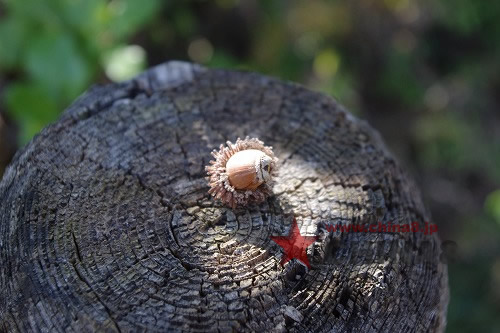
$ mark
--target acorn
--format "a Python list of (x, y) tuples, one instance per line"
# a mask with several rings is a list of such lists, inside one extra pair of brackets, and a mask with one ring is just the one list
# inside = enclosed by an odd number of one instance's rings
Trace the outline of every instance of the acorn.
[(243, 141), (239, 137), (234, 145), (229, 140), (225, 148), (222, 144), (219, 150), (214, 150), (212, 154), (215, 160), (210, 161), (210, 165), (205, 168), (208, 174), (208, 179), (210, 187), (209, 193), (217, 199), (219, 199), (225, 204), (234, 208), (247, 205), (251, 203), (262, 203), (272, 192), (273, 177), (277, 172), (277, 158), (275, 157), (271, 147), (265, 146), (263, 142), (256, 138), (251, 138), (247, 137)]
[(239, 151), (229, 158), (226, 164), (226, 172), (228, 176), (229, 183), (236, 189), (241, 190), (256, 190), (263, 182), (272, 180), (270, 174), (271, 170), (272, 158), (268, 156), (262, 151), (255, 149), (249, 149), (247, 150)]

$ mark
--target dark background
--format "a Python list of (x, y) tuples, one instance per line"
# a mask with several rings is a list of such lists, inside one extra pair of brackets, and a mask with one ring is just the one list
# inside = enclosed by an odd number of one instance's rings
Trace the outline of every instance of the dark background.
[(250, 70), (297, 82), (334, 97), (356, 115), (367, 120), (381, 132), (386, 142), (404, 166), (417, 179), (442, 239), (452, 241), (449, 269), (451, 296), (448, 317), (448, 332), (500, 332), (500, 17), (500, 1), (462, 0), (424, 0), (276, 1), (266, 0), (168, 1), (146, 0), (0, 0), (0, 175), (15, 151), (26, 143), (47, 124), (56, 120), (61, 112), (92, 83), (103, 83), (127, 79), (149, 66), (173, 59), (194, 61), (207, 66)]

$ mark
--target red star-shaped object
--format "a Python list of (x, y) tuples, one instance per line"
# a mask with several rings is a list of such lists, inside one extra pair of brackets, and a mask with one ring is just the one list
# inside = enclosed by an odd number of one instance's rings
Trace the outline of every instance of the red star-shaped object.
[(303, 262), (310, 270), (310, 266), (307, 255), (306, 250), (308, 246), (315, 242), (316, 238), (315, 236), (302, 236), (296, 222), (294, 217), (292, 228), (288, 236), (271, 236), (271, 240), (272, 240), (285, 250), (285, 252), (282, 258), (281, 263), (282, 266), (291, 259), (295, 258)]

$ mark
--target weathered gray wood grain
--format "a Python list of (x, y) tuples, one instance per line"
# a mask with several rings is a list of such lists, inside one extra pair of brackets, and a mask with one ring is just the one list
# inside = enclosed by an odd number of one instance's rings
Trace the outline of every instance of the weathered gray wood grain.
[[(430, 221), (418, 191), (385, 148), (377, 134), (367, 124), (352, 117), (332, 99), (302, 87), (255, 74), (206, 69), (184, 63), (175, 62), (156, 67), (128, 83), (94, 87), (71, 106), (56, 124), (49, 126), (15, 157), (0, 183), (0, 331), (20, 332), (158, 331), (185, 332), (441, 332), (444, 328), (448, 295), (446, 266), (439, 261), (440, 247), (439, 238), (418, 233), (327, 233), (325, 223), (371, 224), (379, 221), (401, 223)], [(211, 157), (210, 151), (226, 141), (250, 135), (272, 145), (282, 165), (272, 197), (262, 205), (233, 210), (220, 206), (209, 197), (204, 168)], [(287, 235), (294, 215), (303, 235), (318, 235), (318, 241), (308, 249), (311, 271), (295, 260), (281, 268), (282, 249), (269, 239), (273, 235)]]

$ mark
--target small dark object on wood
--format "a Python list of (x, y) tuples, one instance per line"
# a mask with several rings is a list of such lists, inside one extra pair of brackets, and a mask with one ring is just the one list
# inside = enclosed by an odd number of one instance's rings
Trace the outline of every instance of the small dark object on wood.
[[(354, 118), (332, 99), (301, 87), (256, 74), (206, 69), (186, 63), (171, 62), (152, 69), (130, 82), (93, 88), (70, 107), (57, 123), (48, 127), (15, 156), (0, 185), (0, 331), (83, 332), (87, 331), (284, 332), (443, 332), (448, 298), (446, 266), (439, 261), (440, 249), (438, 236), (419, 233), (328, 233), (324, 224), (340, 223), (358, 225), (419, 222), (421, 228), (429, 218), (418, 191), (384, 147), (377, 134), (365, 123)], [(274, 147), (281, 165), (272, 196), (263, 203), (233, 210), (216, 203), (209, 195), (204, 167), (211, 158), (210, 152), (222, 142), (248, 136), (257, 137)], [(318, 237), (308, 249), (311, 271), (295, 259), (280, 267), (281, 249), (269, 236), (287, 235), (295, 215), (302, 234)]]

